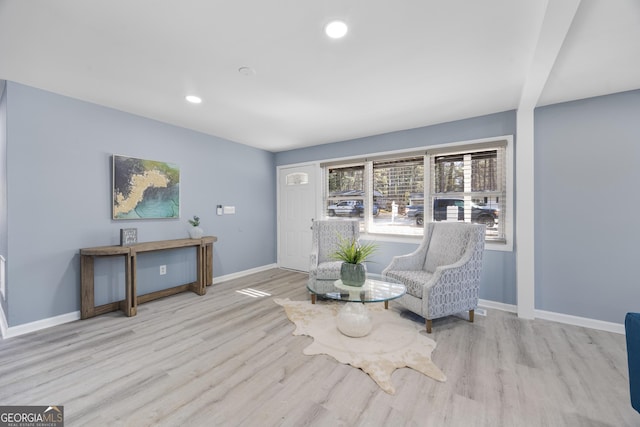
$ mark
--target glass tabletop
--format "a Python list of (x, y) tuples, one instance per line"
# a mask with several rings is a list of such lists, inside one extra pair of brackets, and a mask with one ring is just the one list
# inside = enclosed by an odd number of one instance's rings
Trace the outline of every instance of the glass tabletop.
[(344, 285), (341, 280), (327, 279), (309, 278), (307, 285), (309, 291), (318, 296), (330, 299), (352, 302), (361, 302), (365, 303), (389, 301), (400, 297), (406, 293), (406, 289), (405, 285), (394, 279), (382, 276), (378, 274), (367, 273), (367, 278), (365, 284), (361, 287), (356, 287)]

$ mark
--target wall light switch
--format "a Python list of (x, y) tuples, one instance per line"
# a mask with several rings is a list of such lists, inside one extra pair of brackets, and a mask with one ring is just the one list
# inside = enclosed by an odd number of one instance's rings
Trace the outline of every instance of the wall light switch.
[(223, 211), (224, 209), (224, 214), (235, 214), (235, 206), (224, 206)]

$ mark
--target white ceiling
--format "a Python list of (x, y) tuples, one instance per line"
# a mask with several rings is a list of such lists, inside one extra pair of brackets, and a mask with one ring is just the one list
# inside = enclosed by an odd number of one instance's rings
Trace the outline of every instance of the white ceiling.
[[(355, 138), (515, 109), (520, 105), (524, 87), (534, 79), (543, 79), (534, 101), (538, 106), (640, 88), (640, 0), (452, 0), (446, 1), (424, 0), (188, 0), (172, 1), (150, 0), (0, 0), (0, 79), (17, 82), (275, 152), (295, 148)], [(332, 41), (323, 34), (323, 25), (337, 17), (350, 24), (346, 38)], [(560, 7), (570, 16), (564, 27), (549, 25)], [(204, 103), (194, 106), (183, 101), (186, 94), (198, 94)], [(237, 71), (246, 65), (256, 72), (245, 76)], [(558, 55), (553, 49), (543, 61), (545, 50), (561, 45)], [(565, 3), (580, 4), (576, 10)]]

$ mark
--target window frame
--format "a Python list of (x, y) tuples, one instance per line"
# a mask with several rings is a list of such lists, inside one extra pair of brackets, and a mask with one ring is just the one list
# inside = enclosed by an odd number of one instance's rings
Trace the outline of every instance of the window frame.
[(365, 187), (364, 202), (365, 206), (363, 222), (364, 228), (361, 232), (361, 237), (365, 240), (404, 242), (414, 243), (421, 240), (424, 235), (397, 234), (372, 231), (369, 225), (373, 220), (371, 209), (373, 201), (373, 183), (371, 179), (374, 161), (388, 160), (390, 161), (415, 156), (424, 156), (425, 167), (424, 174), (425, 199), (431, 199), (431, 166), (429, 157), (435, 153), (440, 153), (467, 151), (472, 152), (494, 146), (504, 145), (504, 191), (505, 197), (504, 212), (500, 212), (500, 221), (503, 222), (504, 241), (486, 240), (484, 249), (499, 251), (513, 251), (514, 231), (513, 217), (515, 218), (514, 205), (514, 152), (513, 134), (494, 137), (430, 145), (401, 150), (373, 153), (369, 155), (324, 160), (320, 163), (322, 182), (322, 192), (320, 196), (322, 209), (319, 213), (321, 217), (327, 217), (326, 206), (328, 192), (326, 170), (330, 168), (359, 164), (364, 164), (365, 170)]

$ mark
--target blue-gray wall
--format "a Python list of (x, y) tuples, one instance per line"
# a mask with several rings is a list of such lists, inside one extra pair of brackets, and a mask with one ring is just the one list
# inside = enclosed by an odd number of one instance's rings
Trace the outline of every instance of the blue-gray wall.
[(388, 151), (407, 149), (432, 145), (508, 135), (516, 135), (516, 115), (515, 110), (501, 113), (440, 124), (345, 141), (292, 150), (276, 153), (276, 162), (277, 166), (320, 160), (363, 155)]
[[(199, 215), (206, 234), (219, 237), (214, 249), (214, 276), (221, 276), (276, 263), (276, 187), (274, 154), (203, 134), (14, 83), (8, 81), (2, 105), (6, 105), (7, 135), (6, 141), (7, 177), (8, 259), (7, 282), (9, 298), (5, 311), (10, 327), (80, 310), (79, 248), (119, 244), (119, 228), (137, 227), (139, 242), (189, 237), (187, 218)], [(113, 221), (111, 217), (111, 156), (115, 154), (176, 163), (181, 169), (181, 220), (163, 220)], [(195, 265), (189, 250), (183, 249), (159, 254), (148, 254), (139, 258), (139, 289), (144, 292), (192, 281), (195, 277)], [(122, 278), (125, 271), (118, 259), (101, 260), (96, 263), (97, 305), (123, 296)], [(236, 206), (236, 215), (215, 216), (216, 204)], [(168, 265), (168, 275), (160, 277), (158, 273), (159, 264)], [(0, 167), (0, 187), (3, 182)]]
[(535, 214), (536, 282), (535, 304), (538, 309), (623, 324), (626, 311), (640, 311), (640, 281), (637, 267), (640, 261), (640, 226), (637, 219), (640, 208), (640, 90), (539, 108), (535, 112)]
[[(369, 137), (276, 153), (276, 165), (283, 165), (315, 161), (327, 159), (356, 156), (395, 150), (408, 149), (446, 143), (516, 134), (516, 111), (510, 111), (485, 116)], [(481, 298), (502, 303), (516, 304), (515, 253), (511, 252), (486, 250), (485, 254), (483, 274), (480, 293)], [(390, 261), (393, 256), (411, 252), (417, 247), (417, 243), (379, 242), (380, 248), (369, 267), (369, 271), (380, 272)]]

